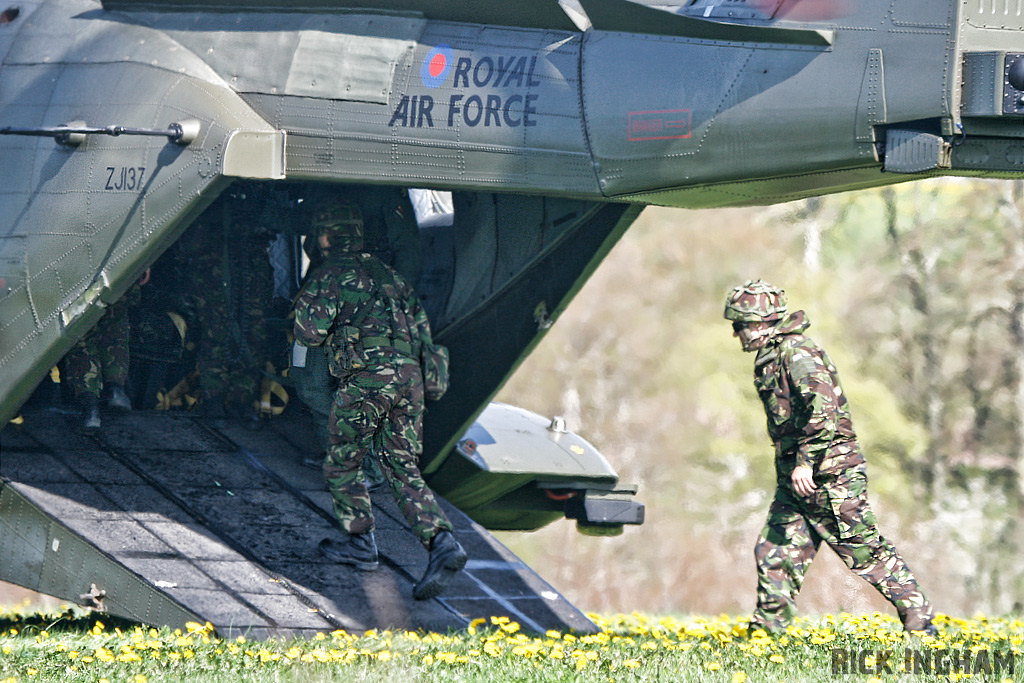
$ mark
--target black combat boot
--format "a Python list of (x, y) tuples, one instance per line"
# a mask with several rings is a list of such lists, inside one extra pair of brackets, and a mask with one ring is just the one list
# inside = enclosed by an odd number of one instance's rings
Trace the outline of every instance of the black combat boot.
[(81, 397), (81, 402), (83, 413), (82, 429), (90, 431), (100, 430), (101, 426), (100, 410), (98, 397), (92, 394), (86, 394)]
[(427, 568), (423, 576), (414, 588), (413, 595), (416, 600), (426, 600), (436, 597), (442, 593), (453, 576), (465, 567), (467, 560), (467, 554), (449, 531), (441, 531), (433, 537), (431, 549)]
[(344, 540), (339, 541), (331, 538), (325, 538), (320, 542), (318, 547), (321, 554), (332, 561), (351, 565), (360, 570), (369, 571), (377, 569), (378, 565), (378, 554), (372, 531), (360, 534), (344, 534)]
[(112, 383), (107, 401), (107, 404), (113, 409), (126, 413), (132, 410), (131, 402), (122, 385)]

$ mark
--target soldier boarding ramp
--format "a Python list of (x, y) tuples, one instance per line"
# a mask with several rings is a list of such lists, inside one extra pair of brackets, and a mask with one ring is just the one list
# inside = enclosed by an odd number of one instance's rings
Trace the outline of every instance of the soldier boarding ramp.
[[(52, 409), (25, 411), (23, 426), (8, 426), (0, 436), (0, 579), (121, 617), (156, 626), (183, 627), (187, 621), (210, 622), (223, 637), (244, 634), (250, 637), (301, 636), (340, 629), (352, 632), (389, 628), (436, 631), (463, 628), (474, 618), (504, 615), (537, 633), (552, 629), (593, 632), (594, 624), (480, 526), (445, 501), (441, 502), (470, 558), (466, 570), (457, 575), (441, 597), (417, 603), (411, 589), (426, 568), (427, 554), (406, 526), (386, 487), (372, 494), (381, 564), (376, 572), (363, 572), (325, 560), (316, 550), (319, 540), (338, 531), (322, 474), (302, 466), (302, 456), (315, 451), (312, 425), (295, 425), (282, 418), (251, 432), (240, 423), (158, 411), (104, 417), (104, 429), (95, 436), (78, 432), (79, 414)], [(296, 440), (295, 434), (309, 435), (309, 444)]]

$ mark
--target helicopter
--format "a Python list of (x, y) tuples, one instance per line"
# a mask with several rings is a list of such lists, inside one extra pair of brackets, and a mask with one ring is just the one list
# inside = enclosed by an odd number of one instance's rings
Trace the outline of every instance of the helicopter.
[[(307, 197), (342, 186), (357, 193), (422, 188), (452, 197), (450, 221), (417, 229), (420, 269), (415, 280), (438, 340), (452, 353), (451, 390), (428, 410), (421, 468), (429, 484), (482, 528), (529, 530), (568, 515), (585, 531), (614, 532), (643, 521), (643, 509), (598, 452), (555, 420), (490, 402), (646, 205), (694, 208), (759, 205), (946, 175), (1019, 178), (1024, 168), (1024, 16), (1012, 0), (693, 0), (639, 3), (626, 0), (523, 0), (514, 4), (431, 0), (247, 0), (11, 0), (0, 14), (0, 147), (4, 164), (0, 194), (0, 424), (7, 424), (70, 348), (223, 197), (246, 187), (251, 202), (295, 206)], [(116, 604), (111, 591), (63, 573), (58, 590), (92, 604)], [(30, 453), (46, 439), (13, 435), (9, 425), (0, 435), (5, 452)], [(37, 586), (47, 564), (41, 558), (11, 579)], [(39, 519), (61, 519), (59, 505)], [(292, 270), (301, 269), (298, 250), (292, 249)]]

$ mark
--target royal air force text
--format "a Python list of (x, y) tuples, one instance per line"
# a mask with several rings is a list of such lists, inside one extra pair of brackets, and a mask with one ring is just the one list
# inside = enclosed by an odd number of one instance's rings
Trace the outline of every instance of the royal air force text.
[(483, 57), (476, 60), (465, 57), (459, 59), (453, 70), (453, 88), (499, 88), (505, 90), (505, 94), (453, 94), (449, 96), (447, 118), (439, 116), (435, 125), (435, 99), (429, 95), (404, 95), (393, 112), (389, 126), (415, 127), (454, 126), (461, 122), (470, 127), (481, 125), (487, 127), (532, 127), (537, 125), (535, 104), (538, 97), (536, 93), (506, 94), (510, 88), (523, 90), (541, 85), (540, 80), (534, 77), (537, 57)]

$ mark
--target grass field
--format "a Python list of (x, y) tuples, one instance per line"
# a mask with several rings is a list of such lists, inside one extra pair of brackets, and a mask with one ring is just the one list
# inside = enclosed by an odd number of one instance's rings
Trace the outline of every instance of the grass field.
[(501, 617), (475, 621), (467, 630), (445, 634), (395, 631), (368, 632), (360, 636), (338, 631), (307, 640), (249, 641), (245, 639), (221, 640), (206, 625), (190, 624), (186, 632), (153, 629), (70, 610), (42, 614), (0, 610), (0, 683), (31, 681), (72, 681), (149, 683), (155, 681), (404, 681), (701, 681), (730, 683), (827, 681), (1019, 681), (1024, 679), (1024, 620), (939, 617), (939, 637), (905, 635), (894, 618), (879, 614), (798, 620), (785, 635), (774, 637), (748, 632), (744, 620), (726, 616), (716, 618), (590, 615), (602, 630), (594, 636), (551, 631), (543, 635), (523, 633), (518, 624)]

